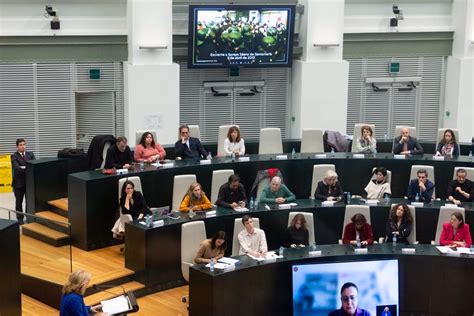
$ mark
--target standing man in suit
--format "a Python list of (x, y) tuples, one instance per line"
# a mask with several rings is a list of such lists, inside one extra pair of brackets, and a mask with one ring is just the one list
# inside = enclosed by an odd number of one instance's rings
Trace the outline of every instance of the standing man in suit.
[[(33, 152), (26, 152), (26, 142), (24, 138), (20, 138), (16, 140), (17, 151), (13, 154), (11, 156), (12, 165), (13, 169), (13, 178), (12, 185), (15, 197), (15, 211), (23, 213), (23, 209), (22, 206), (26, 191), (26, 161), (35, 159)], [(17, 214), (17, 219), (21, 226), (24, 222), (23, 219), (23, 215)]]
[(394, 139), (392, 151), (395, 154), (409, 155), (418, 154), (423, 154), (424, 151), (422, 146), (418, 142), (416, 138), (409, 135), (409, 128), (403, 127), (400, 131), (400, 135)]
[(181, 125), (179, 128), (180, 139), (175, 144), (175, 154), (177, 158), (185, 159), (192, 158), (202, 158), (200, 157), (206, 158), (208, 155), (207, 151), (204, 149), (199, 139), (198, 138), (190, 137), (189, 132), (189, 127), (186, 125)]

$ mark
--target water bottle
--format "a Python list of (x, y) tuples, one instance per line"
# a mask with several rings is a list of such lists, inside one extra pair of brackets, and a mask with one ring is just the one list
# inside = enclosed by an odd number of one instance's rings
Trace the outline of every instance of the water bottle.
[(392, 246), (394, 246), (394, 248), (397, 244), (397, 236), (394, 232), (393, 234), (392, 241)]
[(212, 159), (212, 155), (210, 151), (209, 150), (207, 157), (208, 160), (211, 160)]
[(311, 251), (315, 251), (317, 248), (316, 242), (314, 242), (311, 247)]
[(151, 215), (147, 215), (146, 218), (146, 226), (149, 227), (153, 227), (152, 215), (151, 217)]
[(235, 159), (235, 154), (233, 151), (231, 154), (231, 160), (234, 161)]
[(211, 258), (210, 265), (210, 272), (214, 272), (215, 266), (214, 260), (215, 259)]
[(373, 150), (373, 155), (376, 156), (377, 154), (377, 150), (375, 147)]
[(283, 257), (284, 253), (284, 247), (282, 246), (280, 246), (279, 251), (279, 256)]
[(291, 158), (294, 159), (295, 157), (296, 151), (295, 153), (295, 148), (293, 148), (291, 154)]
[(384, 194), (384, 203), (388, 205), (390, 199), (388, 194)]
[(144, 161), (141, 161), (139, 165), (141, 171), (145, 170), (144, 169)]
[(473, 160), (472, 150), (470, 151), (469, 152), (468, 158), (469, 162), (472, 162)]
[(356, 242), (356, 246), (357, 248), (361, 248), (361, 241), (359, 237), (357, 237)]
[(349, 192), (347, 192), (347, 203), (350, 203), (351, 201), (351, 193)]
[(334, 148), (331, 148), (331, 157), (334, 158), (335, 157), (335, 153)]
[(259, 200), (257, 199), (255, 199), (254, 208), (256, 210), (258, 210), (259, 204)]
[(255, 198), (251, 197), (249, 207), (251, 210), (254, 209), (255, 205), (254, 199)]
[(420, 200), (420, 198), (419, 193), (416, 193), (415, 200), (415, 202), (419, 202)]

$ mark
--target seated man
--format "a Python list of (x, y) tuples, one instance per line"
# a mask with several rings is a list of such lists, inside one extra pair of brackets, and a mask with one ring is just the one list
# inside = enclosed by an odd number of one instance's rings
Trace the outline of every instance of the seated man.
[(341, 288), (341, 293), (340, 291), (341, 299), (341, 303), (342, 305), (340, 309), (333, 311), (328, 314), (330, 316), (345, 316), (349, 315), (362, 316), (370, 316), (369, 312), (363, 309), (359, 308), (358, 303), (358, 297), (359, 295), (358, 288), (355, 284), (351, 282), (346, 282)]
[(265, 187), (262, 192), (260, 198), (260, 202), (265, 203), (277, 203), (277, 204), (294, 202), (296, 199), (295, 195), (283, 184), (281, 178), (277, 176), (272, 178), (270, 185)]
[(218, 206), (229, 208), (245, 207), (247, 199), (246, 198), (245, 190), (243, 186), (240, 182), (240, 178), (238, 175), (234, 174), (229, 177), (228, 182), (224, 184), (220, 187), (216, 204)]
[(423, 147), (418, 143), (417, 139), (409, 135), (409, 128), (403, 127), (400, 132), (400, 136), (399, 136), (394, 139), (392, 151), (395, 154), (401, 154), (405, 155), (414, 154), (423, 154)]
[(410, 181), (407, 195), (409, 200), (416, 201), (416, 196), (418, 196), (420, 202), (429, 203), (432, 198), (434, 190), (434, 185), (428, 178), (428, 172), (424, 169), (419, 169), (417, 172), (417, 178)]
[(104, 168), (108, 169), (112, 168), (121, 169), (126, 169), (130, 167), (133, 161), (131, 152), (130, 148), (127, 144), (127, 137), (118, 137), (115, 145), (110, 147), (107, 151), (106, 157), (106, 161), (104, 167)]
[(255, 257), (265, 257), (268, 250), (265, 234), (263, 230), (254, 227), (253, 220), (250, 215), (246, 215), (242, 217), (242, 222), (245, 228), (238, 235), (239, 245), (240, 243), (239, 255), (249, 254)]
[(459, 205), (463, 202), (472, 202), (474, 194), (474, 183), (467, 179), (467, 173), (465, 169), (458, 169), (456, 173), (456, 179), (449, 182), (448, 187), (448, 200), (452, 202), (457, 205)]
[(181, 125), (179, 128), (180, 137), (181, 139), (175, 143), (175, 156), (182, 159), (195, 158), (202, 158), (200, 157), (206, 158), (208, 155), (207, 151), (204, 149), (199, 139), (189, 136), (189, 127), (186, 125)]

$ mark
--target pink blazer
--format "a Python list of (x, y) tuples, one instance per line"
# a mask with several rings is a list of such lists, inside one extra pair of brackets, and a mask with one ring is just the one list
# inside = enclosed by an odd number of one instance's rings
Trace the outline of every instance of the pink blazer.
[(138, 162), (144, 161), (146, 159), (157, 154), (161, 155), (160, 156), (160, 160), (164, 159), (166, 157), (166, 153), (164, 149), (159, 143), (155, 142), (155, 148), (145, 148), (140, 144), (139, 144), (135, 147), (134, 154), (134, 160)]
[(453, 233), (453, 228), (451, 224), (449, 223), (444, 223), (440, 239), (440, 245), (449, 245), (454, 241), (463, 241), (466, 243), (466, 247), (470, 247), (472, 243), (472, 241), (469, 226), (468, 224), (465, 224), (457, 230), (455, 236)]

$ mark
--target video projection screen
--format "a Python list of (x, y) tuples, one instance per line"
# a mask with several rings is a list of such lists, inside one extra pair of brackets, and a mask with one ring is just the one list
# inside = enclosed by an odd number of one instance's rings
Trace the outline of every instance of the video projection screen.
[[(343, 311), (350, 312), (358, 308), (368, 313), (359, 315), (396, 316), (399, 312), (399, 293), (398, 260), (376, 260), (372, 261), (354, 261), (350, 262), (296, 265), (292, 266), (293, 286), (293, 315), (298, 316), (309, 315), (318, 316), (339, 315)], [(352, 287), (347, 288), (341, 296), (341, 288), (348, 283), (356, 284), (357, 290)]]
[(249, 67), (269, 67), (273, 66), (286, 67), (291, 66), (292, 59), (295, 6), (264, 6), (260, 5), (244, 6), (231, 5), (219, 6), (200, 5), (189, 7), (188, 66), (192, 68)]

